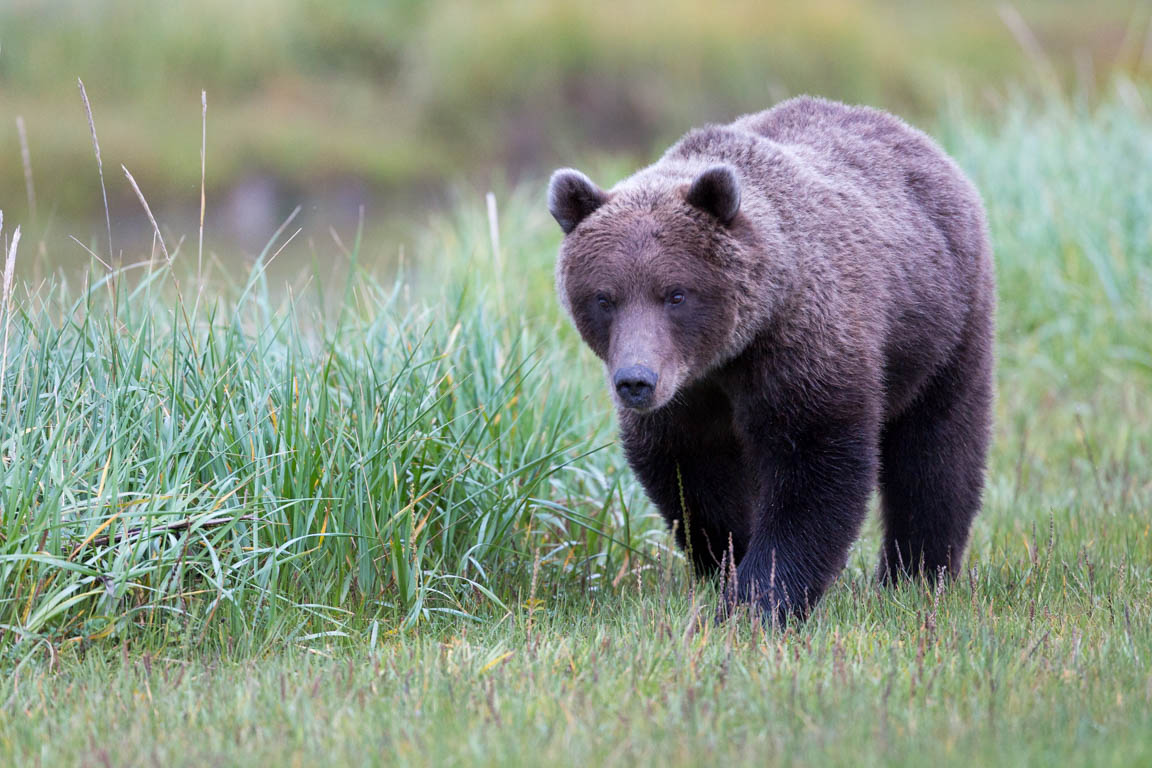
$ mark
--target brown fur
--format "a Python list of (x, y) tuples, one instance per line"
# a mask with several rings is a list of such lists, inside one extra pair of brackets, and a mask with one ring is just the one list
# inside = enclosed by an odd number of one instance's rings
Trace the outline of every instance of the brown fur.
[(604, 192), (576, 171), (562, 170), (553, 175), (549, 207), (566, 233), (557, 267), (557, 289), (584, 340), (605, 363), (617, 390), (622, 441), (630, 464), (702, 573), (715, 571), (730, 548), (736, 559), (735, 598), (756, 603), (773, 618), (806, 613), (842, 568), (874, 487), (881, 488), (885, 533), (880, 574), (956, 572), (981, 495), (992, 403), (994, 278), (984, 211), (977, 192), (954, 163), (925, 135), (884, 112), (802, 97), (725, 125), (691, 131), (654, 164)]

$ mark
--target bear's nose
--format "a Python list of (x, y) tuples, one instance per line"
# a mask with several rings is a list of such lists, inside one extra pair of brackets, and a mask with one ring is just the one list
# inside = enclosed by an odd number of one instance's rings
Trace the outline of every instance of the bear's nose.
[(642, 365), (636, 365), (625, 368), (618, 369), (614, 375), (613, 382), (622, 403), (630, 408), (639, 409), (647, 408), (651, 404), (658, 377), (654, 371)]

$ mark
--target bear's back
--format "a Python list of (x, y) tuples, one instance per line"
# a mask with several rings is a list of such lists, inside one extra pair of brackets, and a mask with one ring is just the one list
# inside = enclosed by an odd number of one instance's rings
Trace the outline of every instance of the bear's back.
[(837, 138), (860, 144), (876, 143), (887, 146), (922, 134), (892, 115), (869, 107), (853, 106), (811, 96), (801, 96), (784, 101), (769, 109), (740, 117), (731, 124), (732, 128), (749, 131), (784, 145), (804, 145), (826, 149), (828, 141)]
[(819, 98), (804, 96), (787, 100), (770, 109), (739, 118), (727, 127), (766, 139), (829, 183), (860, 193), (889, 211), (909, 204), (928, 216), (948, 242), (949, 249), (964, 262), (990, 262), (990, 255), (982, 203), (974, 186), (950, 157), (930, 137), (891, 114), (868, 107), (850, 106)]
[(741, 117), (730, 125), (731, 129), (751, 133), (768, 140), (826, 179), (869, 188), (871, 192), (928, 193), (944, 188), (953, 196), (955, 187), (966, 183), (957, 167), (930, 138), (893, 115), (867, 107), (850, 106), (818, 98), (805, 96), (791, 99), (765, 111)]
[(896, 117), (872, 108), (850, 106), (803, 96), (735, 121), (726, 128), (739, 134), (754, 135), (776, 154), (777, 162), (742, 167), (742, 171), (780, 204), (804, 212), (806, 225), (796, 244), (810, 271), (821, 257), (836, 267), (838, 288), (854, 282), (852, 306), (840, 311), (859, 317), (880, 316), (890, 412), (900, 412), (922, 383), (922, 378), (949, 357), (971, 322), (983, 322), (995, 306), (991, 255), (982, 203), (973, 184), (933, 140)]

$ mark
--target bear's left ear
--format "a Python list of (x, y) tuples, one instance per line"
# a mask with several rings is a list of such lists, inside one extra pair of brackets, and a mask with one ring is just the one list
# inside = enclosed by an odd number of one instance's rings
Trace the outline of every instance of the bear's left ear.
[(584, 174), (574, 169), (566, 168), (555, 171), (550, 179), (548, 202), (550, 211), (565, 234), (572, 232), (578, 224), (608, 200), (608, 195), (603, 191)]
[(718, 164), (710, 167), (701, 173), (693, 182), (686, 195), (686, 201), (693, 206), (713, 215), (723, 224), (729, 224), (738, 212), (741, 200), (741, 190), (735, 169), (726, 164)]

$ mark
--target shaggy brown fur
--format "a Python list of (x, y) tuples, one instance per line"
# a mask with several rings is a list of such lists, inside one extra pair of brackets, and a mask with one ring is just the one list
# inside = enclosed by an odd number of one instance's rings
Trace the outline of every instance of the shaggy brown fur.
[(557, 289), (584, 340), (606, 364), (617, 399), (623, 445), (632, 468), (702, 573), (716, 572), (729, 550), (736, 561), (733, 598), (757, 604), (773, 619), (806, 614), (843, 567), (875, 486), (881, 490), (885, 537), (878, 566), (881, 578), (957, 571), (981, 497), (992, 407), (994, 277), (984, 212), (978, 193), (955, 164), (927, 136), (884, 112), (801, 97), (723, 126), (706, 127), (687, 134), (656, 163), (604, 192), (578, 171), (557, 170), (550, 187), (550, 209), (566, 234), (557, 267)]

